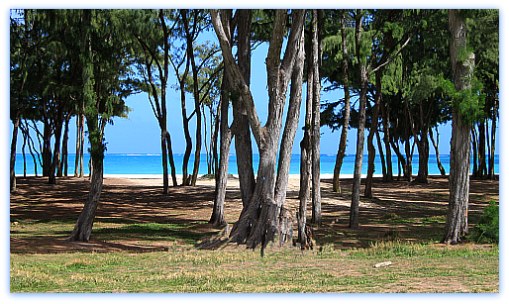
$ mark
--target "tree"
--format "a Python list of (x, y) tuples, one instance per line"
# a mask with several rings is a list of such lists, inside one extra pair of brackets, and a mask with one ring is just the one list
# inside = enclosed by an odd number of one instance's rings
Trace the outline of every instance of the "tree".
[[(170, 165), (171, 175), (173, 186), (177, 185), (176, 171), (173, 154), (171, 135), (167, 127), (167, 96), (166, 96), (169, 73), (170, 39), (173, 30), (176, 25), (176, 21), (170, 20), (163, 9), (156, 11), (133, 10), (131, 20), (139, 20), (129, 24), (132, 34), (135, 38), (139, 47), (135, 48), (136, 52), (137, 67), (141, 74), (145, 84), (143, 88), (149, 95), (149, 101), (160, 128), (163, 175), (163, 193), (167, 194), (169, 185), (168, 170), (168, 162)], [(173, 21), (172, 25), (166, 24)]]
[(124, 27), (122, 11), (100, 10), (81, 10), (75, 11), (74, 20), (75, 37), (82, 37), (79, 41), (83, 89), (82, 97), (84, 101), (85, 114), (88, 130), (92, 168), (90, 190), (86, 201), (69, 239), (73, 241), (88, 241), (90, 237), (97, 207), (99, 202), (103, 184), (103, 163), (106, 146), (104, 135), (106, 124), (110, 122), (113, 116), (125, 115), (127, 109), (123, 100), (132, 92), (130, 79), (129, 58), (127, 45), (128, 39)]
[(449, 29), (451, 34), (450, 51), (450, 55), (452, 67), (454, 86), (457, 92), (453, 98), (452, 127), (449, 187), (450, 192), (447, 218), (443, 242), (447, 244), (455, 244), (462, 241), (463, 237), (468, 233), (468, 212), (469, 178), (470, 145), (471, 111), (476, 111), (477, 101), (478, 96), (472, 90), (472, 79), (474, 72), (475, 55), (468, 45), (467, 38), (468, 32), (465, 19), (465, 12), (458, 10), (449, 10)]
[[(260, 244), (264, 248), (267, 244), (276, 239), (281, 243), (288, 241), (291, 236), (291, 221), (282, 201), (275, 201), (279, 196), (278, 191), (286, 190), (284, 187), (277, 188), (276, 167), (277, 145), (281, 131), (283, 107), (286, 97), (286, 91), (298, 56), (304, 20), (304, 10), (292, 10), (290, 33), (282, 61), (280, 57), (287, 17), (286, 11), (282, 10), (276, 11), (271, 39), (266, 61), (269, 98), (269, 115), (265, 125), (261, 126), (250, 90), (244, 79), (241, 69), (234, 59), (232, 52), (232, 46), (225, 31), (218, 11), (212, 9), (211, 13), (213, 25), (220, 43), (227, 73), (231, 73), (232, 86), (238, 91), (242, 98), (248, 117), (249, 124), (257, 144), (260, 156), (256, 186), (249, 203), (242, 211), (239, 220), (234, 226), (230, 235), (231, 239), (239, 243), (246, 243), (249, 248), (253, 248)], [(290, 145), (290, 151), (293, 140), (289, 138), (283, 142), (284, 146)], [(280, 186), (285, 186), (287, 182), (282, 181)], [(291, 119), (291, 123), (296, 123), (295, 119)], [(291, 99), (290, 104), (297, 101)], [(277, 176), (283, 176), (280, 171)]]

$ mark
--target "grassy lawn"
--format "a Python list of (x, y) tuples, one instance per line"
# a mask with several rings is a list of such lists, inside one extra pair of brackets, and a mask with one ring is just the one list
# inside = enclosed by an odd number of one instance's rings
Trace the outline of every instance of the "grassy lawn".
[[(194, 188), (172, 188), (170, 195), (162, 195), (159, 187), (111, 179), (106, 185), (93, 228), (92, 239), (87, 243), (66, 241), (82, 208), (81, 199), (87, 195), (87, 184), (79, 179), (64, 179), (54, 188), (41, 178), (20, 180), (20, 190), (11, 196), (10, 259), (10, 291), (14, 293), (39, 292), (136, 292), (162, 293), (185, 292), (293, 292), (398, 293), (447, 293), (470, 292), (499, 293), (499, 249), (498, 245), (469, 243), (452, 246), (439, 244), (447, 216), (447, 179), (435, 179), (425, 185), (412, 185), (402, 182), (376, 183), (377, 197), (362, 204), (360, 229), (348, 229), (349, 195), (343, 197), (331, 192), (329, 182), (325, 182), (322, 194), (322, 225), (315, 230), (317, 245), (313, 251), (300, 251), (296, 246), (280, 249), (268, 248), (263, 259), (259, 251), (231, 244), (220, 250), (200, 250), (195, 246), (199, 241), (218, 232), (206, 222), (210, 216), (213, 187), (205, 185)], [(474, 226), (490, 199), (498, 200), (498, 182), (471, 181), (472, 198), (468, 221)], [(237, 220), (242, 206), (237, 187), (229, 194), (225, 213), (230, 224)], [(290, 207), (298, 206), (298, 192), (294, 189), (288, 192), (287, 202)], [(389, 262), (390, 266), (374, 267), (377, 263)]]
[[(169, 244), (163, 251), (141, 253), (131, 252), (79, 252), (48, 254), (11, 254), (11, 292), (238, 292), (467, 292), (498, 292), (498, 262), (499, 250), (497, 245), (480, 245), (444, 246), (432, 243), (423, 244), (394, 241), (374, 243), (369, 248), (338, 250), (330, 244), (321, 245), (318, 250), (303, 252), (294, 248), (271, 250), (262, 258), (258, 250), (253, 251), (230, 245), (221, 251), (197, 250), (193, 245), (202, 235), (188, 231), (189, 227), (172, 224), (126, 224), (97, 222), (95, 232), (96, 238), (114, 241), (145, 236), (137, 245), (157, 241)], [(57, 235), (73, 227), (70, 223), (47, 222), (43, 223), (20, 223), (13, 231), (13, 236), (30, 235)], [(375, 268), (375, 264), (391, 260), (391, 266)]]

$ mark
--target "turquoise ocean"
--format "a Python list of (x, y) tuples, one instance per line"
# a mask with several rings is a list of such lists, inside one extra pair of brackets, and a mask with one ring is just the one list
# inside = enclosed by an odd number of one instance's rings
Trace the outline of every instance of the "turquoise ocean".
[[(127, 175), (146, 174), (162, 174), (161, 154), (155, 154), (132, 153), (116, 154), (106, 153), (104, 163), (104, 174)], [(336, 155), (321, 154), (321, 174), (333, 174)], [(344, 159), (341, 174), (349, 175), (353, 174), (354, 167), (355, 155), (347, 155)], [(294, 153), (291, 159), (290, 170), (289, 174), (299, 174), (300, 162), (300, 155)], [(434, 175), (440, 174), (437, 164), (436, 156), (430, 155), (428, 164), (429, 170), (429, 174)], [(35, 175), (34, 162), (30, 154), (26, 153), (26, 173), (29, 175)], [(15, 168), (16, 175), (23, 175), (24, 167), (22, 154), (17, 154)], [(183, 155), (177, 153), (174, 157), (176, 169), (176, 174), (182, 174), (182, 163)], [(229, 173), (233, 174), (237, 174), (236, 156), (231, 154), (229, 162)], [(74, 175), (74, 168), (75, 154), (69, 154), (68, 159), (68, 175)], [(207, 164), (205, 155), (201, 155), (199, 173), (202, 174), (207, 174)], [(449, 155), (440, 155), (440, 160), (447, 173), (449, 172)], [(382, 174), (379, 156), (375, 157), (375, 174)], [(412, 160), (413, 168), (413, 174), (417, 174), (418, 170), (418, 155), (415, 155)], [(392, 157), (393, 173), (397, 177), (398, 172), (396, 155)], [(367, 173), (367, 154), (363, 159), (363, 174)], [(495, 172), (499, 174), (499, 158), (496, 154), (495, 161)], [(85, 154), (85, 174), (88, 174), (88, 165), (89, 155)], [(258, 164), (258, 155), (253, 156), (255, 171)], [(192, 171), (192, 167), (194, 160), (193, 155), (189, 162), (189, 171)], [(38, 174), (41, 175), (42, 169), (38, 165)]]

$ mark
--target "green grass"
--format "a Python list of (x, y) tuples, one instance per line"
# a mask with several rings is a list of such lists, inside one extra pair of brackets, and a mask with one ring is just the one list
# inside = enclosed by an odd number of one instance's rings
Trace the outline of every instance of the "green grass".
[[(304, 253), (292, 248), (269, 252), (263, 259), (257, 251), (227, 248), (221, 251), (196, 250), (190, 244), (171, 248), (166, 252), (136, 253), (76, 253), (54, 254), (11, 254), (11, 292), (388, 292), (498, 292), (498, 247), (494, 246), (472, 250), (463, 248), (439, 248), (430, 244), (407, 244), (395, 242), (374, 244), (371, 248), (355, 250), (338, 251), (326, 246), (324, 250)], [(373, 268), (374, 263), (389, 260), (394, 264), (384, 268)], [(459, 285), (449, 286), (452, 281)]]

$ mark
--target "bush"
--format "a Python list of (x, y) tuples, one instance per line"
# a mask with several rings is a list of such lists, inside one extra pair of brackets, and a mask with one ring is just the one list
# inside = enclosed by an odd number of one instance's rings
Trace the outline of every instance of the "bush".
[(477, 242), (490, 242), (499, 243), (499, 206), (498, 202), (490, 201), (489, 205), (485, 208), (483, 213), (478, 223), (474, 228), (472, 236), (473, 240)]

